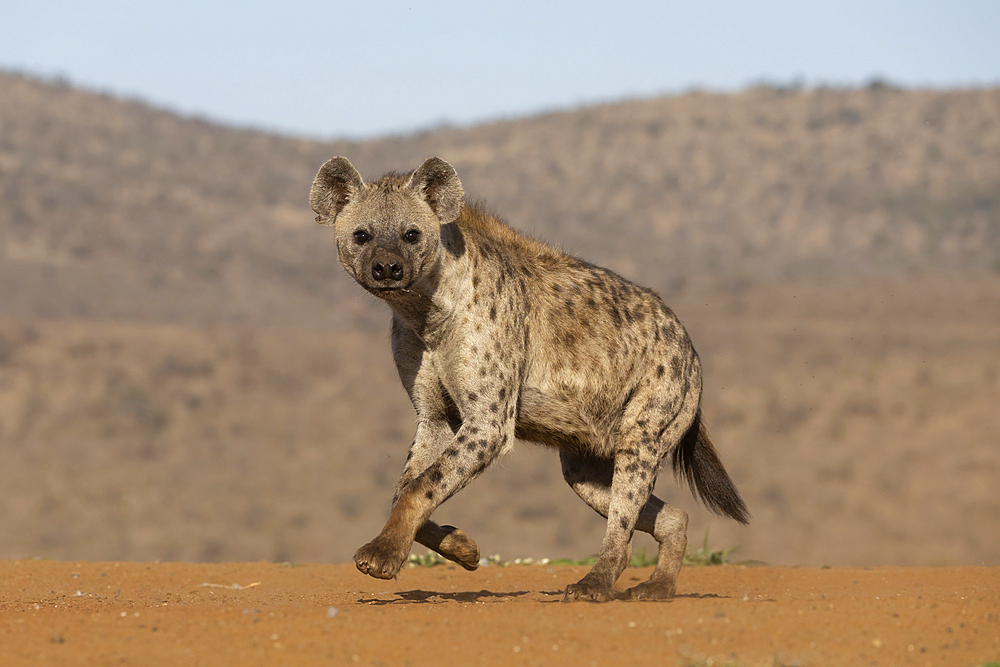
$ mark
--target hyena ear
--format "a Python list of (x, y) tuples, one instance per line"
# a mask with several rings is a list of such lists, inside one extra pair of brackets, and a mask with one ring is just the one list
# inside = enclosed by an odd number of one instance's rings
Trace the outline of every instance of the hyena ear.
[(310, 194), (310, 206), (318, 215), (315, 221), (327, 225), (332, 225), (335, 219), (344, 207), (356, 194), (360, 190), (364, 183), (359, 173), (345, 157), (335, 157), (324, 164), (320, 169), (314, 181)]
[(456, 172), (454, 168), (447, 162), (437, 157), (430, 157), (414, 172), (410, 179), (409, 186), (417, 191), (420, 196), (425, 200), (442, 223), (450, 223), (456, 219), (461, 211), (464, 204), (464, 191)]

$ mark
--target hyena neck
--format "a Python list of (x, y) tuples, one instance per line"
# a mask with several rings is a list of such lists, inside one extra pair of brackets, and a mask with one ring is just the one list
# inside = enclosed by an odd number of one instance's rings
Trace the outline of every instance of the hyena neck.
[(382, 296), (392, 309), (396, 319), (419, 336), (429, 348), (435, 347), (448, 329), (455, 313), (459, 311), (468, 300), (471, 293), (471, 265), (467, 253), (453, 253), (446, 244), (432, 267), (426, 268), (424, 277), (409, 289)]

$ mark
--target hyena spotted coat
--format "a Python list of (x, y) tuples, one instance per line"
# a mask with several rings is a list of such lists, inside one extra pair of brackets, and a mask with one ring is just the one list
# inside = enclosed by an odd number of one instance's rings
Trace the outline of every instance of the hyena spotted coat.
[(431, 522), (432, 512), (506, 453), (518, 438), (558, 448), (565, 480), (584, 501), (608, 520), (606, 532), (593, 570), (565, 591), (565, 599), (612, 600), (614, 585), (630, 559), (632, 533), (636, 529), (652, 534), (659, 544), (658, 562), (650, 579), (625, 592), (631, 598), (671, 598), (686, 548), (687, 514), (651, 495), (658, 473), (667, 458), (711, 510), (746, 524), (749, 512), (715, 452), (700, 415), (702, 376), (700, 361), (683, 326), (655, 292), (520, 234), (479, 206), (467, 203), (456, 170), (440, 158), (430, 158), (411, 174), (392, 173), (367, 184), (347, 159), (337, 156), (322, 166), (313, 184), (309, 200), (319, 222), (334, 228), (340, 262), (362, 287), (389, 304), (392, 310), (392, 350), (398, 372), (418, 416), (417, 430), (395, 492), (390, 518), (379, 535), (356, 552), (355, 561), (360, 571), (384, 579), (396, 577), (415, 540), (471, 570), (479, 565), (479, 548), (463, 531)]

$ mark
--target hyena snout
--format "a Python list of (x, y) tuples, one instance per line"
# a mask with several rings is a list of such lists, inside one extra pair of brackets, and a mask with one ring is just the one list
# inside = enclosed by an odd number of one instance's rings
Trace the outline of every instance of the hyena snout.
[(404, 260), (398, 254), (387, 250), (377, 250), (373, 256), (371, 262), (371, 275), (377, 287), (388, 288), (403, 286), (406, 275)]

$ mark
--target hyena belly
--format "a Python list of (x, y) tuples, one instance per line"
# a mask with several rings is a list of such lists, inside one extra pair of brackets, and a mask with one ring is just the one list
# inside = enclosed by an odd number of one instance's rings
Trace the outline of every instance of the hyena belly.
[(568, 258), (565, 270), (555, 275), (538, 275), (539, 282), (546, 286), (532, 311), (528, 349), (528, 367), (521, 393), (517, 427), (520, 438), (595, 457), (612, 458), (619, 447), (622, 418), (641, 389), (659, 388), (658, 397), (644, 397), (647, 410), (674, 413), (694, 386), (688, 379), (695, 356), (684, 328), (654, 292), (638, 287), (613, 273)]

